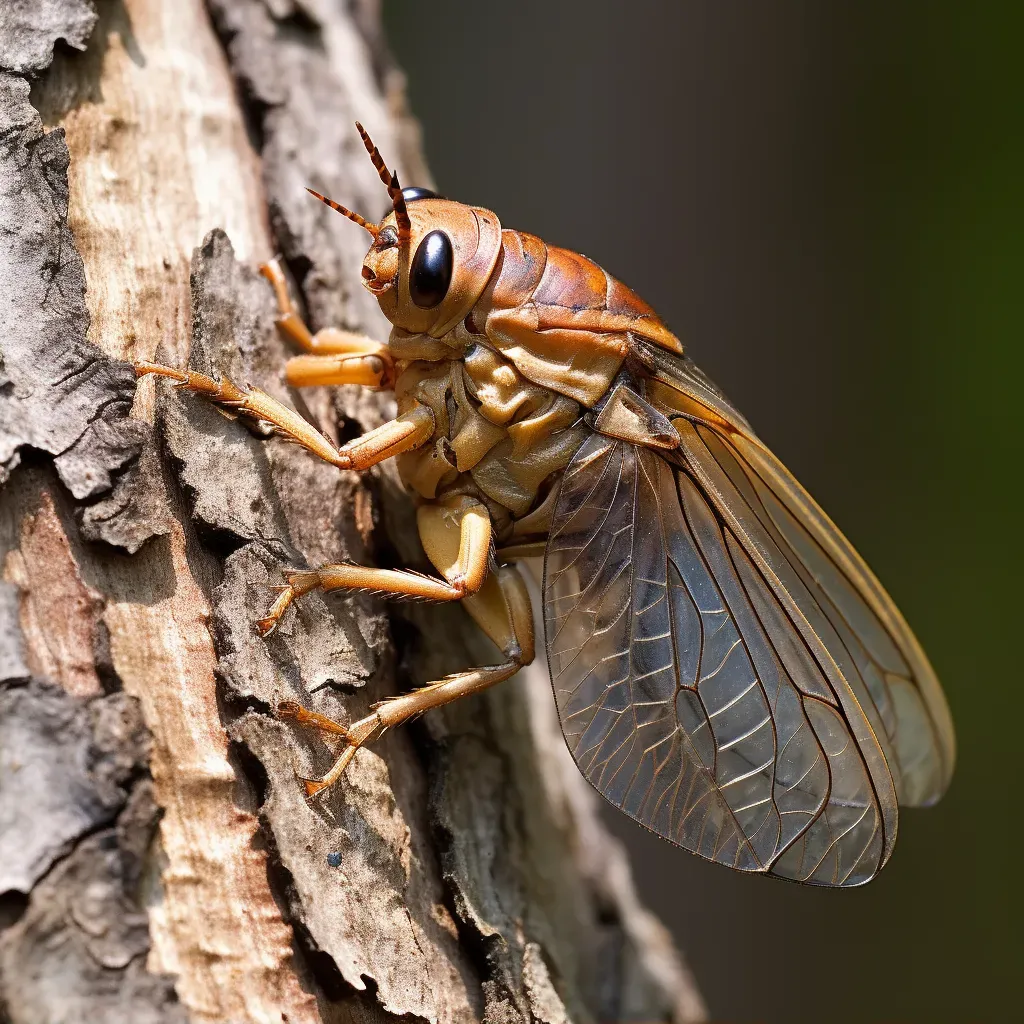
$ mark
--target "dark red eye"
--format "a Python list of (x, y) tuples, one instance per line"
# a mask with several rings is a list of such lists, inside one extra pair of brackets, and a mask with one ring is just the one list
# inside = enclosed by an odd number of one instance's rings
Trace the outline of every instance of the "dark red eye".
[(451, 280), (453, 269), (453, 251), (450, 239), (442, 230), (434, 230), (427, 234), (419, 244), (411, 265), (409, 284), (410, 296), (415, 305), (421, 308), (428, 309), (439, 305), (446, 296)]

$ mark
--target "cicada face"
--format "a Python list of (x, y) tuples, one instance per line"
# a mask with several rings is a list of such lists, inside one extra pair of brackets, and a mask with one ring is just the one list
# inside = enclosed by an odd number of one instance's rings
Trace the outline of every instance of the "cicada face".
[(402, 235), (397, 213), (393, 212), (386, 217), (362, 264), (363, 285), (377, 298), (383, 313), (398, 329), (440, 337), (465, 317), (480, 297), (492, 273), (501, 248), (501, 228), (497, 216), (490, 211), (437, 197), (423, 189), (403, 189), (409, 226), (407, 236)]

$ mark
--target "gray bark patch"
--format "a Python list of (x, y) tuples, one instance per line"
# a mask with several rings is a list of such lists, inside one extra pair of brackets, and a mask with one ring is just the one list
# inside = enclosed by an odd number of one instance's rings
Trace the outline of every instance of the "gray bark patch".
[(75, 49), (83, 50), (95, 24), (97, 15), (91, 0), (5, 0), (3, 13), (0, 17), (0, 66), (3, 70), (20, 74), (33, 74), (49, 67), (52, 62), (55, 42), (62, 41)]
[(25, 661), (24, 645), (19, 618), (19, 597), (17, 587), (10, 583), (0, 581), (0, 686), (6, 683), (27, 681), (30, 674)]
[(137, 784), (115, 824), (86, 837), (34, 888), (22, 918), (0, 936), (0, 1010), (12, 1024), (62, 1024), (76, 1020), (96, 1024), (186, 1024), (187, 1015), (176, 999), (172, 978), (147, 973), (144, 961), (149, 948), (149, 922), (142, 898), (151, 883), (144, 875), (145, 857), (156, 826), (157, 812), (147, 780)]
[(0, 893), (14, 890), (25, 894), (82, 835), (112, 820), (126, 801), (126, 783), (148, 758), (148, 740), (134, 701), (120, 693), (90, 701), (72, 696), (57, 686), (36, 679), (29, 684), (0, 690)]
[[(20, 462), (22, 449), (31, 448), (54, 455), (57, 473), (76, 499), (94, 499), (111, 491), (116, 476), (135, 460), (149, 429), (129, 417), (135, 390), (134, 372), (129, 365), (108, 358), (86, 339), (89, 324), (83, 264), (67, 222), (69, 156), (62, 128), (44, 132), (39, 115), (30, 104), (28, 81), (14, 75), (0, 74), (0, 265), (8, 282), (10, 300), (0, 304), (0, 485)], [(132, 516), (125, 500), (119, 509), (120, 531), (95, 524), (92, 536), (116, 543), (126, 537), (132, 551), (162, 526), (147, 509), (131, 530), (124, 523)]]

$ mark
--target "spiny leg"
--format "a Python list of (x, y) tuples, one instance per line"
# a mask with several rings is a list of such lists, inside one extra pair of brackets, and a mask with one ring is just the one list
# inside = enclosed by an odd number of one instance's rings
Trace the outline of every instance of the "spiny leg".
[(478, 624), (506, 656), (506, 660), (499, 664), (457, 673), (406, 694), (387, 699), (375, 706), (370, 714), (346, 728), (319, 714), (307, 711), (295, 702), (285, 701), (278, 706), (278, 715), (330, 733), (346, 735), (347, 745), (325, 776), (318, 780), (303, 779), (307, 796), (314, 796), (339, 780), (359, 747), (382, 734), (386, 729), (399, 725), (424, 712), (488, 688), (510, 677), (533, 660), (535, 653), (532, 606), (524, 580), (515, 567), (505, 566), (488, 578), (477, 594), (467, 597), (463, 604)]
[(428, 407), (418, 403), (401, 416), (338, 448), (303, 417), (260, 389), (249, 387), (242, 389), (226, 378), (217, 379), (192, 371), (182, 371), (149, 362), (135, 363), (135, 371), (140, 377), (150, 373), (172, 378), (176, 383), (214, 402), (254, 419), (270, 422), (279, 434), (300, 445), (329, 463), (343, 469), (362, 470), (401, 453), (418, 447), (430, 438), (434, 430), (433, 414)]
[(377, 355), (390, 364), (390, 354), (386, 345), (360, 333), (334, 328), (326, 328), (313, 335), (300, 316), (289, 293), (286, 278), (276, 258), (260, 266), (260, 273), (273, 285), (280, 313), (275, 323), (283, 335), (308, 352), (324, 355)]
[(287, 585), (283, 587), (268, 615), (256, 623), (260, 635), (266, 637), (276, 626), (284, 612), (296, 598), (316, 590), (328, 592), (340, 589), (360, 590), (435, 601), (459, 600), (478, 591), (487, 576), (491, 542), (491, 521), (485, 507), (473, 499), (461, 496), (445, 504), (423, 506), (418, 513), (421, 538), (424, 534), (424, 527), (443, 538), (446, 553), (451, 555), (439, 561), (427, 553), (444, 578), (438, 579), (407, 570), (390, 570), (347, 564), (331, 564), (315, 569), (286, 572)]

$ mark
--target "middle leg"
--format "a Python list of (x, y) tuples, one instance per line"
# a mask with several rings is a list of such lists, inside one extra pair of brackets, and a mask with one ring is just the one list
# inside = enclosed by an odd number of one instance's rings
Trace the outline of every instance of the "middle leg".
[[(341, 777), (358, 748), (388, 729), (430, 709), (438, 707), (501, 682), (532, 661), (535, 653), (532, 606), (525, 582), (515, 567), (507, 566), (488, 576), (491, 528), (486, 508), (474, 499), (462, 495), (447, 502), (422, 506), (417, 517), (420, 535), (428, 557), (450, 584), (465, 579), (463, 606), (503, 654), (503, 662), (456, 673), (411, 692), (388, 699), (375, 706), (371, 714), (345, 727), (290, 700), (278, 706), (279, 716), (346, 738), (347, 745), (323, 780), (303, 780), (309, 797), (330, 786)], [(419, 585), (429, 579), (415, 574), (393, 573), (393, 577), (410, 577)], [(390, 592), (406, 594), (410, 591), (402, 588), (413, 581), (403, 580)], [(486, 522), (486, 533), (472, 522), (477, 515)], [(384, 571), (359, 568), (359, 572), (367, 574)]]
[(349, 564), (328, 564), (317, 569), (289, 571), (285, 574), (287, 582), (267, 616), (257, 622), (258, 633), (265, 638), (275, 628), (282, 615), (295, 599), (315, 590), (329, 592), (340, 589), (382, 593), (400, 597), (438, 601), (460, 600), (479, 591), (487, 576), (490, 555), (492, 527), (487, 508), (473, 499), (460, 496), (445, 504), (422, 506), (418, 516), (420, 533), (426, 546), (428, 536), (435, 539), (433, 552), (428, 546), (427, 553), (444, 578), (440, 579), (407, 570), (388, 570)]

